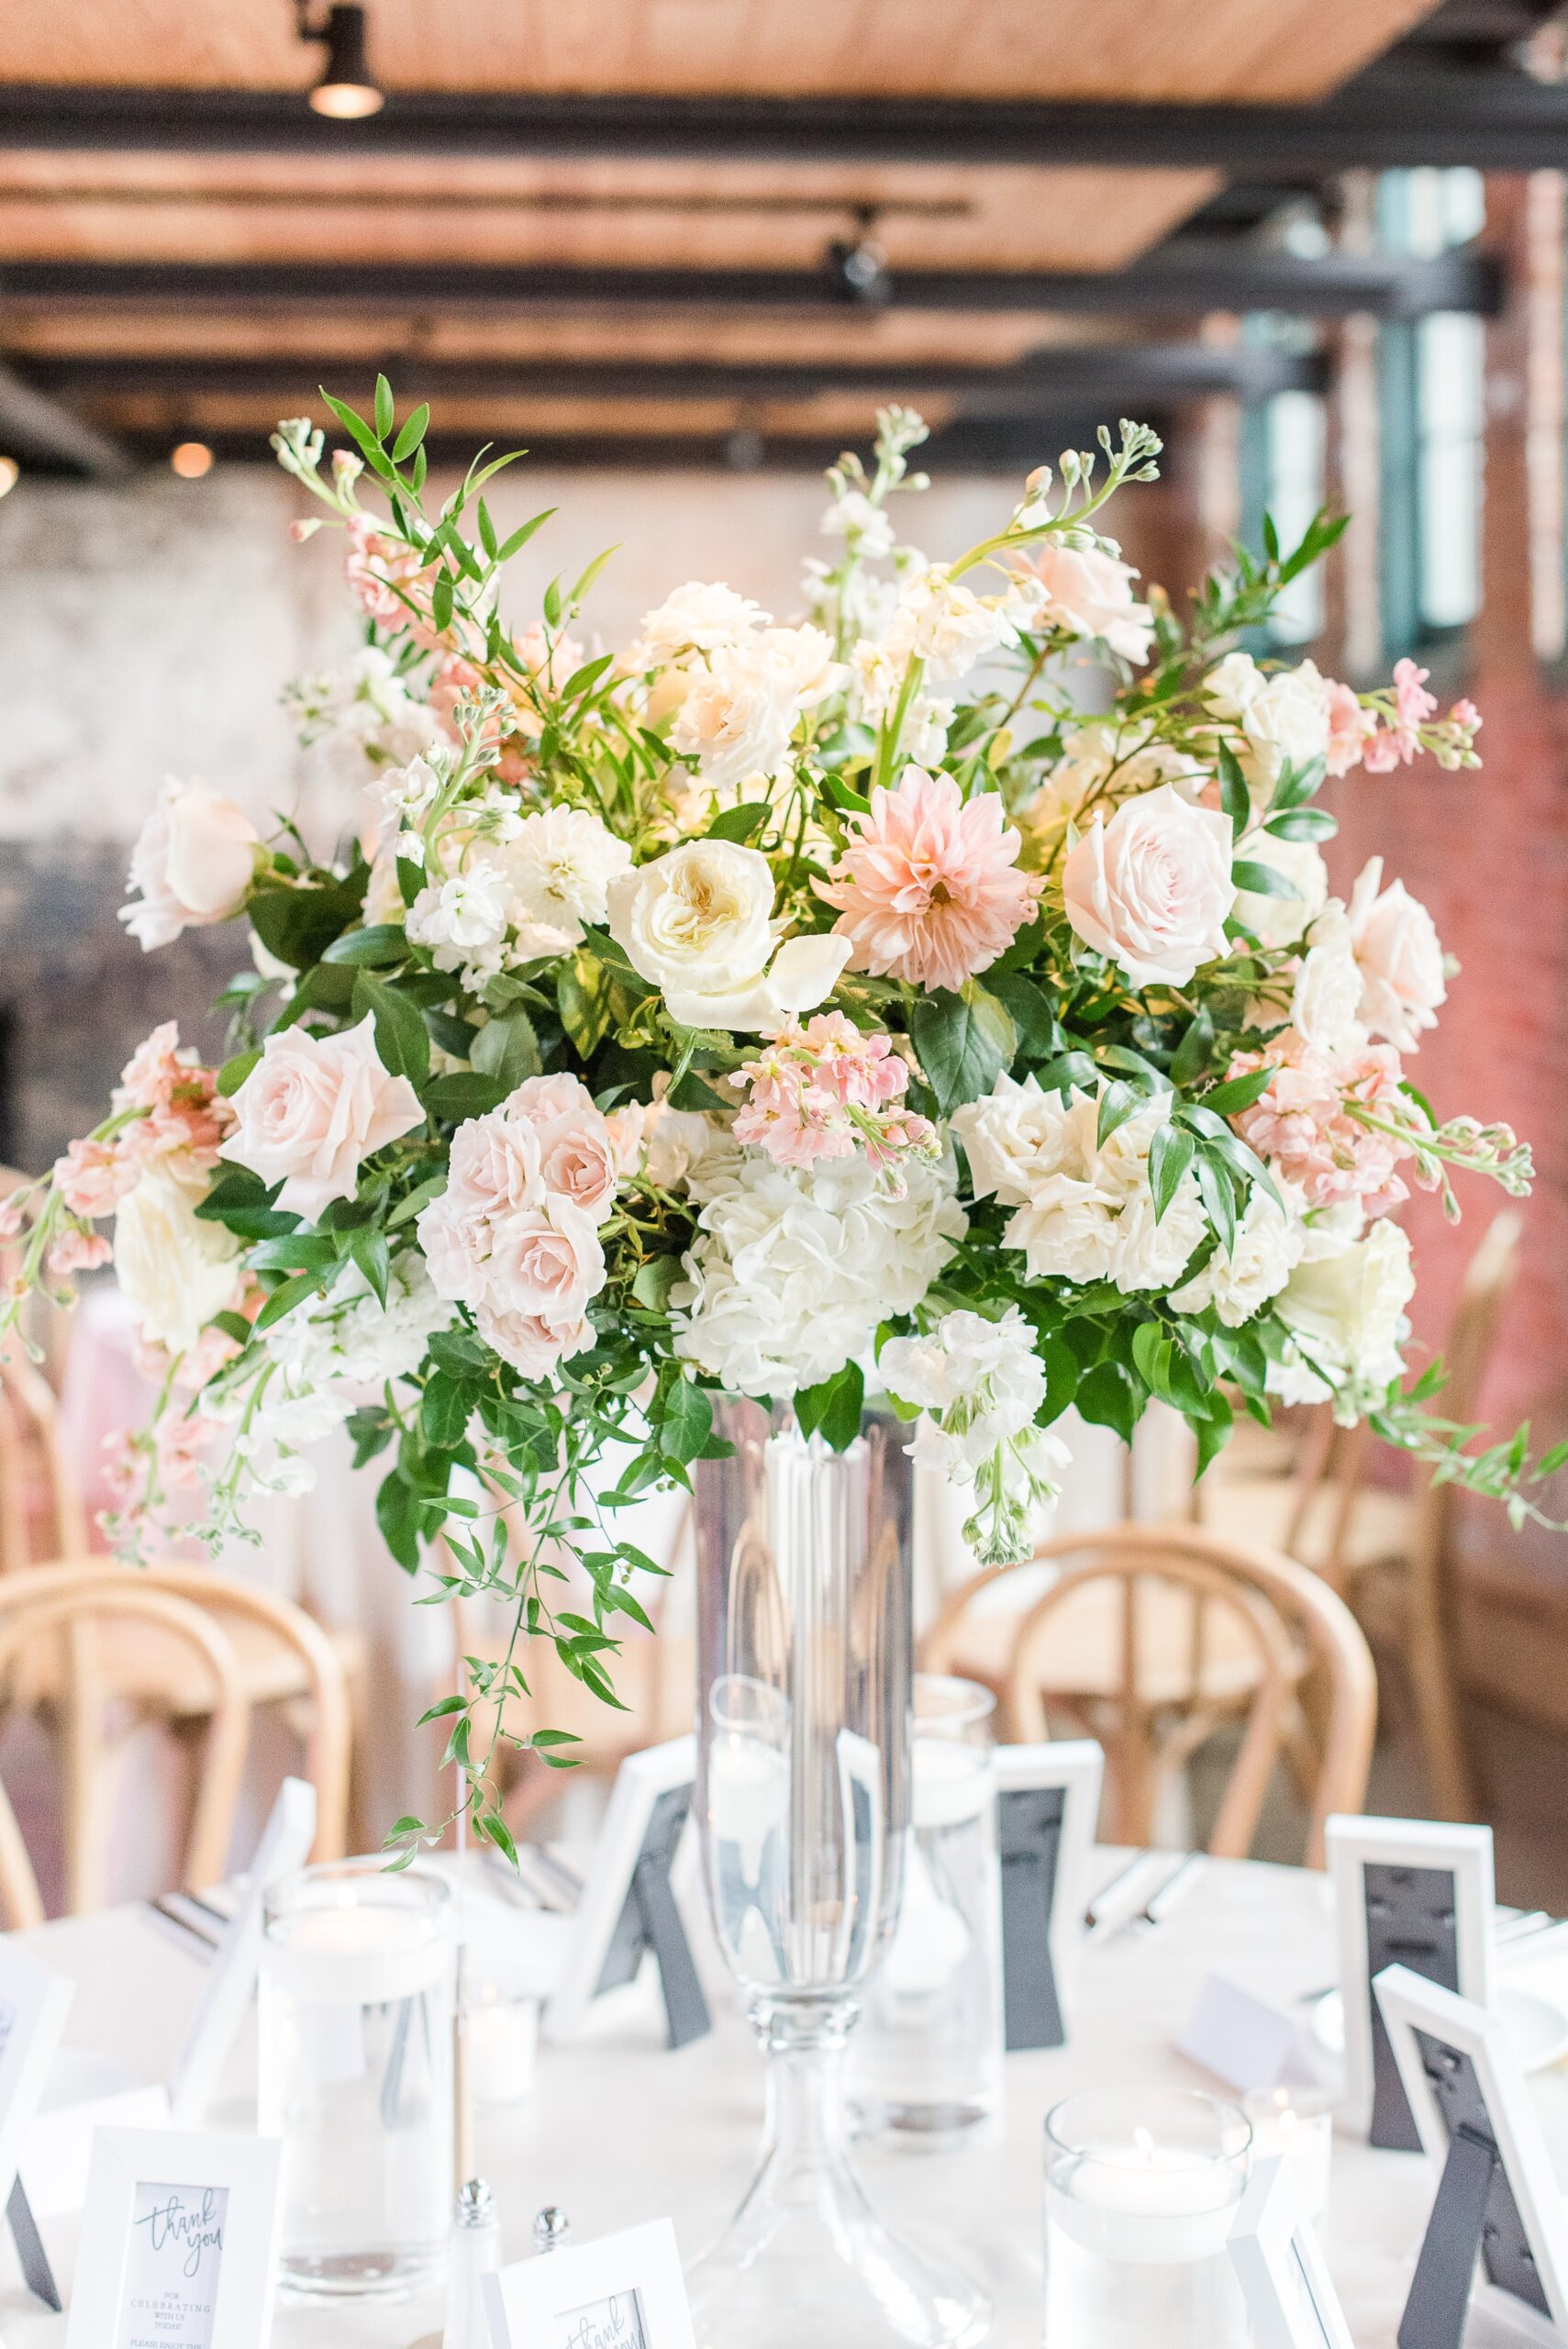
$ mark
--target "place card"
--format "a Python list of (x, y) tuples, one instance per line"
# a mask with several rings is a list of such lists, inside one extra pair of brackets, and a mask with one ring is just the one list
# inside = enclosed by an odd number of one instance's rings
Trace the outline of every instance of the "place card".
[(1375, 1992), (1423, 2150), (1439, 2174), (1438, 2188), (1397, 2337), (1401, 2349), (1460, 2349), (1473, 2289), (1518, 2332), (1558, 2349), (1568, 2333), (1568, 2219), (1540, 2116), (1502, 2018), (1399, 1965), (1377, 1976)]
[(95, 2141), (64, 2349), (264, 2349), (271, 2333), (282, 2210), (279, 2191), (282, 2146), (278, 2139), (164, 2131), (105, 2131)]
[(1354, 2349), (1351, 2332), (1311, 2223), (1301, 2212), (1297, 2188), (1287, 2162), (1278, 2156), (1260, 2160), (1254, 2166), (1230, 2232), (1227, 2247), (1244, 2297), (1255, 2349)]
[(1375, 1976), (1395, 1964), (1485, 2007), (1493, 2001), (1493, 1831), (1487, 1827), (1336, 1815), (1327, 1821), (1327, 1854), (1335, 1890), (1340, 1983), (1343, 2002), (1347, 2106), (1357, 2126), (1367, 2125), (1372, 2144), (1385, 2149), (1418, 2151), (1421, 2143), (1372, 1986)]
[(204, 2120), (255, 1990), (261, 1950), (263, 1901), (268, 1888), (306, 1865), (317, 1831), (317, 1790), (306, 1781), (291, 1776), (284, 1781), (240, 1887), (239, 1901), (215, 1950), (203, 1993), (168, 2084), (173, 2126), (191, 2129)]
[(62, 2305), (32, 2208), (18, 2171), (23, 2148), (45, 2092), (74, 1995), (73, 1982), (42, 1966), (8, 1939), (0, 1940), (0, 2197), (28, 2287), (45, 2305), (58, 2311)]
[(1064, 2043), (1073, 1971), (1084, 1935), (1086, 1871), (1097, 1823), (1104, 1764), (1103, 1749), (1091, 1740), (999, 1746), (993, 1754), (1002, 1894), (1005, 2043), (1009, 2051), (1056, 2047)]
[(662, 2220), (584, 2243), (525, 2259), (483, 2279), (494, 2349), (695, 2349), (695, 2340), (673, 2225)]
[(648, 1954), (655, 1958), (665, 2009), (669, 2046), (676, 2048), (708, 2032), (712, 2022), (671, 1883), (671, 1872), (689, 1817), (695, 1776), (695, 1740), (688, 1735), (631, 1755), (620, 1765), (590, 1868), (573, 1915), (573, 1936), (542, 2021), (547, 2037), (560, 2041), (579, 2027), (594, 1999), (635, 1980)]
[(1298, 2018), (1216, 1970), (1204, 1977), (1191, 2017), (1177, 2043), (1180, 2052), (1203, 2065), (1235, 2090), (1245, 2093), (1266, 2091), (1281, 2086), (1317, 2083), (1318, 2068), (1310, 2037)]

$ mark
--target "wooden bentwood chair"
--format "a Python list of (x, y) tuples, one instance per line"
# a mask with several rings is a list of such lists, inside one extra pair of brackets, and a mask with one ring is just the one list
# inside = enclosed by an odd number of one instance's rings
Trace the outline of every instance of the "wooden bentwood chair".
[[(1308, 1805), (1307, 1865), (1324, 1865), (1324, 1822), (1332, 1812), (1359, 1812), (1363, 1800), (1375, 1727), (1377, 1681), (1365, 1639), (1342, 1599), (1298, 1564), (1277, 1553), (1173, 1525), (1128, 1524), (1051, 1538), (1024, 1565), (984, 1570), (951, 1596), (921, 1646), (922, 1668), (981, 1680), (998, 1695), (1002, 1735), (1025, 1742), (1060, 1732), (1059, 1723), (1099, 1740), (1107, 1754), (1107, 1841), (1148, 1844), (1161, 1787), (1223, 1723), (1241, 1725), (1241, 1745), (1208, 1841), (1215, 1856), (1243, 1857), (1250, 1849), (1274, 1763), (1284, 1756)], [(1008, 1577), (1032, 1597), (1009, 1614), (995, 1603)]]

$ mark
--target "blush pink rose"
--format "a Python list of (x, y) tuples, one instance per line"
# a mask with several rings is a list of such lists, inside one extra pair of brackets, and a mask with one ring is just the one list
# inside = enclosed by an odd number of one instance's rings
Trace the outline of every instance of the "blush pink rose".
[(1351, 943), (1363, 985), (1359, 1016), (1368, 1030), (1407, 1052), (1418, 1050), (1419, 1032), (1435, 1027), (1437, 1009), (1447, 998), (1442, 949), (1429, 911), (1396, 881), (1383, 888), (1383, 859), (1372, 858), (1356, 881), (1348, 910)]
[(622, 1155), (608, 1120), (595, 1107), (586, 1086), (571, 1074), (561, 1074), (528, 1079), (508, 1098), (506, 1110), (527, 1119), (537, 1135), (542, 1183), (547, 1195), (564, 1198), (600, 1222), (611, 1213), (622, 1171)]
[(188, 927), (211, 925), (230, 918), (243, 906), (254, 875), (260, 838), (243, 811), (231, 800), (196, 782), (183, 784), (170, 779), (133, 848), (129, 878), (141, 901), (123, 906), (118, 916), (146, 952), (171, 942)]
[(373, 1019), (368, 1015), (356, 1028), (321, 1039), (296, 1027), (268, 1036), (260, 1062), (233, 1097), (238, 1128), (220, 1147), (219, 1154), (250, 1169), (269, 1184), (283, 1180), (278, 1206), (313, 1220), (331, 1199), (352, 1197), (362, 1160), (423, 1121), (424, 1111), (408, 1079), (388, 1073), (376, 1052)]
[(464, 1122), (454, 1134), (450, 1152), (448, 1186), (441, 1202), (455, 1215), (473, 1215), (495, 1221), (511, 1212), (540, 1206), (544, 1195), (538, 1135), (531, 1123), (499, 1111)]
[(1052, 623), (1080, 636), (1102, 640), (1110, 651), (1138, 665), (1147, 661), (1153, 640), (1151, 607), (1135, 599), (1131, 582), (1139, 575), (1129, 565), (1095, 548), (1073, 549), (1049, 540), (1021, 566), (1026, 575), (1039, 582), (1045, 594), (1044, 615)]
[(1132, 986), (1186, 985), (1200, 965), (1226, 952), (1225, 922), (1236, 899), (1231, 873), (1233, 834), (1229, 819), (1218, 811), (1191, 805), (1171, 784), (1122, 803), (1106, 825), (1097, 814), (1069, 852), (1063, 872), (1064, 904), (1073, 929), (1088, 946), (1118, 963)]
[(484, 1305), (477, 1308), (476, 1320), (480, 1336), (493, 1350), (528, 1379), (538, 1380), (550, 1375), (561, 1362), (581, 1352), (593, 1342), (593, 1331), (585, 1320), (568, 1326), (556, 1326), (536, 1316), (497, 1311)]
[(562, 1329), (581, 1320), (587, 1302), (602, 1287), (606, 1268), (594, 1220), (568, 1200), (552, 1197), (543, 1208), (520, 1212), (503, 1219), (493, 1230), (486, 1286), (488, 1302), (495, 1311), (536, 1317)]

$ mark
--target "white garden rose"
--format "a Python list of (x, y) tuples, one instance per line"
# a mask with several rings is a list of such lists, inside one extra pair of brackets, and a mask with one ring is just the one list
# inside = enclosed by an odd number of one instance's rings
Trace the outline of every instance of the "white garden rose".
[(724, 584), (691, 581), (672, 592), (662, 604), (645, 615), (638, 639), (627, 650), (621, 664), (628, 673), (639, 673), (695, 653), (711, 653), (750, 640), (769, 623), (770, 614)]
[(830, 691), (841, 674), (833, 658), (832, 640), (822, 630), (808, 625), (796, 629), (774, 629), (736, 646), (720, 649), (692, 671), (671, 731), (672, 745), (683, 757), (695, 758), (707, 782), (722, 787), (756, 774), (773, 777), (788, 763), (791, 740), (803, 711)]
[(223, 1224), (199, 1219), (195, 1210), (209, 1188), (209, 1178), (173, 1152), (149, 1163), (117, 1209), (113, 1259), (118, 1285), (144, 1341), (180, 1353), (194, 1345), (206, 1323), (229, 1305), (236, 1286), (239, 1241)]
[(1381, 1394), (1403, 1368), (1400, 1348), (1408, 1328), (1404, 1312), (1416, 1288), (1408, 1235), (1386, 1218), (1374, 1221), (1364, 1238), (1334, 1255), (1299, 1264), (1277, 1298), (1276, 1311), (1296, 1338), (1310, 1367), (1319, 1369), (1337, 1391), (1338, 1406), (1352, 1422), (1368, 1400)]
[(755, 1032), (783, 1025), (789, 1015), (813, 1008), (829, 995), (848, 959), (851, 941), (830, 934), (793, 938), (776, 946), (773, 913), (774, 885), (771, 865), (759, 851), (723, 840), (705, 839), (684, 843), (643, 866), (611, 878), (606, 887), (609, 932), (640, 975), (661, 989), (672, 1017), (683, 1025)]
[(1240, 1220), (1231, 1250), (1218, 1247), (1199, 1273), (1171, 1297), (1171, 1306), (1179, 1312), (1195, 1314), (1212, 1305), (1226, 1326), (1240, 1327), (1284, 1286), (1303, 1255), (1306, 1233), (1298, 1212), (1287, 1212), (1260, 1186), (1254, 1186)]
[(1216, 717), (1239, 723), (1247, 709), (1264, 689), (1265, 678), (1252, 656), (1235, 651), (1217, 664), (1205, 680), (1201, 691)]
[(1329, 700), (1326, 682), (1309, 660), (1270, 675), (1242, 710), (1240, 721), (1249, 747), (1242, 762), (1252, 787), (1272, 786), (1287, 763), (1299, 769), (1326, 755), (1329, 740)]
[(1024, 560), (1019, 572), (1020, 585), (1039, 599), (1025, 624), (1035, 630), (1044, 623), (1083, 638), (1101, 640), (1110, 651), (1137, 665), (1148, 660), (1154, 632), (1151, 607), (1135, 598), (1132, 584), (1139, 573), (1106, 549), (1090, 546), (1076, 549), (1051, 540)]
[(212, 925), (228, 919), (242, 907), (254, 876), (261, 842), (253, 826), (236, 803), (196, 782), (184, 784), (169, 779), (132, 852), (129, 878), (140, 899), (121, 907), (118, 917), (146, 952), (172, 942), (187, 928)]
[(1069, 852), (1063, 873), (1064, 905), (1073, 929), (1085, 943), (1118, 964), (1132, 986), (1184, 985), (1202, 964), (1226, 952), (1225, 923), (1236, 897), (1231, 874), (1233, 828), (1220, 811), (1193, 806), (1169, 783), (1119, 807), (1106, 824), (1097, 813)]
[(1355, 883), (1348, 911), (1350, 935), (1362, 981), (1360, 1017), (1373, 1035), (1381, 1036), (1403, 1052), (1416, 1052), (1420, 1033), (1436, 1026), (1437, 1008), (1447, 999), (1443, 952), (1429, 912), (1396, 881), (1383, 888), (1383, 858), (1370, 859)]
[(778, 1167), (761, 1151), (748, 1151), (731, 1183), (710, 1197), (698, 1217), (698, 1236), (684, 1260), (686, 1280), (671, 1293), (678, 1324), (674, 1349), (735, 1393), (783, 1397), (824, 1379), (869, 1349), (880, 1319), (915, 1308), (966, 1229), (951, 1163), (911, 1161), (904, 1171), (905, 1195), (895, 1198), (863, 1157), (820, 1163), (808, 1172)]

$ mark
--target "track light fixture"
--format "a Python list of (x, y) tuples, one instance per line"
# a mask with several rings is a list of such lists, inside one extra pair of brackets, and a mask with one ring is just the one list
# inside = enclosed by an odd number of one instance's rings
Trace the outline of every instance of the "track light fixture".
[(365, 7), (335, 0), (319, 22), (313, 17), (311, 0), (295, 0), (300, 40), (324, 46), (326, 54), (320, 75), (308, 95), (308, 105), (319, 114), (340, 119), (362, 118), (380, 110), (385, 101), (371, 72), (367, 53)]
[(893, 288), (884, 253), (874, 239), (876, 208), (863, 206), (855, 213), (859, 232), (854, 240), (834, 240), (828, 247), (823, 262), (832, 291), (839, 299), (867, 306), (881, 306), (891, 299)]

